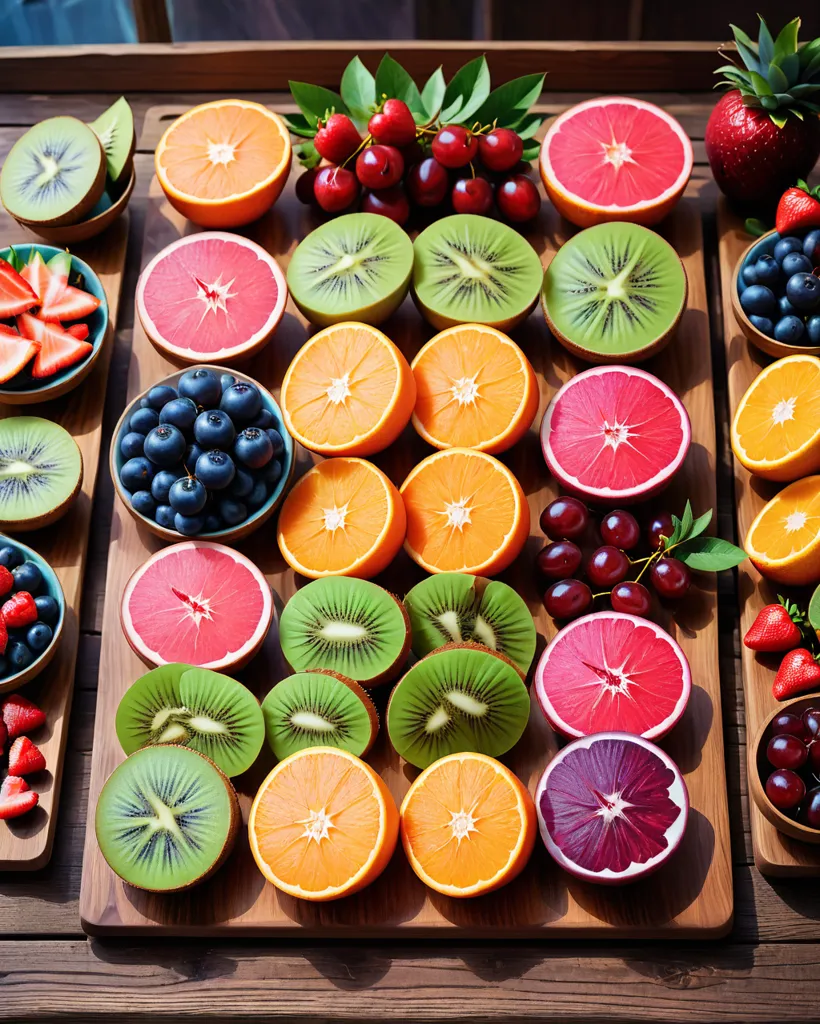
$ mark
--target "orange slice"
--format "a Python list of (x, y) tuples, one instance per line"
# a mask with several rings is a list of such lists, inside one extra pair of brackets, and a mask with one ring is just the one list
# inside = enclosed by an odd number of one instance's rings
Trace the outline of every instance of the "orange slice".
[(261, 872), (273, 885), (292, 896), (313, 901), (333, 900), (361, 890), (379, 876), (391, 858), (398, 839), (399, 817), (396, 804), (385, 783), (370, 766), (346, 751), (326, 746), (303, 749), (280, 762), (264, 780), (253, 802), (248, 825), (251, 852)]
[(325, 455), (371, 455), (384, 449), (396, 439), (409, 421), (416, 398), (416, 387), (409, 364), (397, 347), (379, 330), (364, 323), (348, 322), (331, 326), (314, 335), (297, 353), (286, 372), (281, 389), (281, 403), (288, 431), (307, 449)]
[(491, 327), (474, 324), (453, 326), (436, 335), (420, 351), (411, 364), (418, 394), (412, 423), (419, 434), (435, 448), (465, 447), (493, 453), (506, 451), (526, 433), (538, 409), (539, 397), (538, 383), (532, 367), (519, 347), (506, 335)]
[(407, 532), (405, 548), (412, 558), (428, 572), (460, 572), (491, 576), (505, 569), (519, 554), (529, 534), (530, 518), (528, 505), (522, 488), (511, 472), (498, 460), (487, 454), (467, 448), (450, 448), (429, 456), (412, 470), (400, 489), (407, 515)]
[(262, 105), (248, 100), (224, 99), (194, 107), (173, 122), (163, 135), (156, 150), (155, 164), (158, 180), (171, 205), (193, 222), (207, 227), (222, 228), (247, 224), (263, 215), (277, 199), (288, 177), (292, 157), (289, 133), (280, 117)]
[(406, 532), (406, 517), (403, 501), (395, 486), (376, 466), (360, 458), (342, 457), (321, 462), (297, 481), (283, 504), (278, 523), (278, 544), (283, 557), (295, 571), (311, 578), (340, 575), (369, 578), (384, 570), (400, 550)]
[(406, 854), (414, 871), (427, 886), (448, 896), (469, 897), (481, 895), (505, 885), (521, 872), (533, 851), (537, 830), (535, 805), (527, 789), (511, 771), (493, 758), (477, 753), (459, 753), (446, 756), (425, 769), (412, 785), (401, 806), (401, 837)]
[(810, 355), (795, 354), (772, 363), (757, 376), (741, 400), (732, 423), (731, 444), (736, 457), (751, 472), (764, 478), (779, 481), (792, 481), (820, 469), (820, 359)]
[(763, 575), (778, 582), (797, 586), (817, 583), (820, 578), (820, 476), (814, 475), (790, 484), (765, 505), (753, 522), (746, 537), (745, 548), (751, 560)]

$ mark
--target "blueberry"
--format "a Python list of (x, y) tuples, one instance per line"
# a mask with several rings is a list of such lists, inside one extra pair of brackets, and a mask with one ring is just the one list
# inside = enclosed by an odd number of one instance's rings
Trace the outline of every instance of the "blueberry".
[(169, 402), (177, 397), (177, 391), (172, 387), (168, 385), (158, 385), (151, 388), (147, 394), (147, 400), (151, 408), (158, 412)]
[(23, 561), (23, 556), (15, 546), (7, 545), (0, 548), (0, 564), (8, 569), (12, 569), (20, 565)]
[(195, 473), (196, 464), (200, 456), (204, 453), (204, 449), (199, 445), (195, 443), (187, 447), (184, 457), (184, 467), (187, 472), (191, 474)]
[(223, 392), (220, 403), (220, 409), (224, 410), (237, 423), (249, 423), (258, 415), (262, 407), (262, 397), (257, 387), (252, 383), (238, 380)]
[(54, 625), (57, 621), (59, 617), (59, 606), (57, 601), (50, 595), (42, 595), (35, 598), (35, 603), (39, 620), (49, 625)]
[(803, 253), (790, 253), (783, 259), (782, 266), (784, 277), (789, 278), (798, 273), (811, 273), (812, 269), (812, 263)]
[(820, 345), (820, 316), (815, 315), (809, 318), (806, 322), (806, 330), (809, 342), (813, 345)]
[(175, 529), (175, 518), (176, 514), (172, 508), (166, 504), (162, 504), (157, 507), (155, 519), (158, 525), (170, 530)]
[(228, 498), (220, 500), (218, 507), (219, 513), (227, 526), (235, 526), (247, 519), (248, 513), (247, 507), (244, 503)]
[(774, 248), (774, 257), (777, 262), (781, 263), (785, 256), (791, 253), (802, 253), (803, 249), (803, 241), (793, 236), (789, 236), (780, 239), (776, 244)]
[(227, 450), (233, 444), (236, 434), (234, 425), (229, 415), (219, 408), (201, 412), (194, 424), (194, 439), (202, 448), (207, 449), (217, 448)]
[(237, 436), (234, 446), (234, 455), (238, 461), (251, 468), (257, 469), (267, 464), (273, 456), (273, 443), (266, 432), (254, 427), (247, 427)]
[(144, 434), (134, 431), (130, 431), (122, 437), (120, 444), (120, 451), (124, 459), (126, 460), (143, 455), (143, 447), (145, 438)]
[(150, 403), (148, 398), (144, 396), (144, 397), (140, 398), (138, 404), (138, 408), (150, 408)]
[(25, 561), (20, 565), (11, 571), (14, 579), (14, 589), (20, 591), (26, 591), (33, 595), (40, 589), (43, 583), (43, 576), (38, 566), (31, 561)]
[(747, 315), (770, 316), (775, 312), (776, 302), (773, 292), (766, 286), (756, 284), (748, 287), (740, 294), (740, 306)]
[(10, 640), (5, 653), (11, 667), (15, 672), (20, 671), (28, 667), (34, 660), (34, 656), (32, 652), (26, 644), (18, 640)]
[(809, 273), (797, 273), (789, 278), (786, 287), (786, 293), (793, 306), (801, 313), (812, 311), (820, 304), (820, 279)]
[(801, 339), (804, 333), (804, 326), (803, 322), (799, 317), (790, 315), (782, 318), (775, 324), (774, 333), (775, 339), (781, 342), (789, 344), (795, 344)]
[(184, 432), (190, 432), (198, 414), (197, 406), (190, 398), (177, 398), (168, 403), (161, 411), (159, 415), (160, 423), (172, 424)]
[(230, 486), (230, 495), (236, 498), (245, 498), (252, 492), (254, 484), (254, 479), (248, 471), (242, 467), (238, 467), (234, 478)]
[(178, 384), (178, 390), (180, 397), (188, 398), (195, 402), (198, 406), (207, 408), (217, 405), (220, 399), (222, 391), (219, 377), (211, 370), (203, 368), (197, 368), (186, 372), (180, 378)]
[(803, 243), (803, 254), (811, 261), (813, 265), (817, 263), (820, 258), (820, 229), (815, 229), (808, 232), (804, 238)]
[(786, 295), (782, 295), (778, 300), (778, 309), (781, 317), (792, 315), (797, 315), (797, 310), (792, 305)]
[(197, 515), (205, 506), (207, 499), (207, 493), (204, 483), (196, 478), (185, 476), (174, 482), (170, 489), (169, 496), (169, 503), (175, 511), (189, 517)]
[(210, 490), (220, 490), (228, 486), (233, 480), (236, 469), (234, 462), (228, 454), (218, 449), (206, 452), (197, 460), (195, 472), (198, 479)]
[(167, 505), (168, 501), (169, 490), (173, 483), (183, 475), (182, 469), (162, 469), (157, 472), (152, 481), (151, 486), (151, 493), (156, 502)]
[(26, 634), (25, 641), (31, 651), (38, 654), (45, 650), (49, 645), (53, 637), (53, 633), (50, 627), (42, 622), (37, 622), (28, 629)]
[(145, 455), (156, 465), (165, 468), (173, 466), (181, 460), (186, 449), (185, 437), (178, 427), (169, 423), (164, 423), (156, 427), (147, 435), (144, 446)]
[(761, 332), (769, 337), (773, 337), (774, 333), (774, 324), (771, 318), (752, 315), (749, 318), (750, 322)]
[(284, 452), (285, 446), (283, 438), (280, 432), (274, 428), (268, 428), (266, 432), (271, 441), (273, 449), (273, 457), (277, 458)]
[(262, 429), (266, 429), (272, 427), (274, 423), (274, 418), (272, 412), (264, 406), (260, 411), (258, 415), (250, 425)]
[(220, 385), (223, 392), (233, 385), (236, 381), (236, 377), (231, 374), (227, 373), (223, 373), (220, 377)]
[(258, 510), (267, 500), (269, 492), (268, 487), (263, 480), (257, 480), (251, 493), (247, 499), (246, 503), (249, 510), (254, 511)]
[(141, 456), (129, 460), (124, 463), (120, 471), (120, 479), (123, 486), (130, 491), (137, 491), (149, 486), (155, 472), (154, 467), (147, 457)]
[(140, 408), (133, 413), (129, 421), (129, 429), (144, 435), (148, 433), (152, 428), (158, 425), (160, 421), (159, 414), (156, 410), (149, 408)]
[(222, 530), (224, 525), (222, 520), (219, 515), (212, 513), (205, 517), (204, 526), (206, 533), (214, 533)]
[(742, 281), (740, 287), (753, 285), (759, 283), (757, 277), (754, 263), (749, 263), (743, 267), (741, 274)]
[(757, 283), (764, 285), (770, 285), (778, 281), (780, 274), (780, 266), (773, 256), (768, 254), (764, 254), (755, 262), (755, 270)]
[(150, 490), (139, 490), (132, 494), (131, 499), (131, 506), (140, 514), (149, 518), (154, 518), (156, 512), (157, 502)]
[(201, 515), (196, 515), (188, 516), (180, 513), (176, 513), (174, 519), (174, 528), (181, 534), (188, 536), (192, 536), (198, 534), (203, 531), (205, 520)]

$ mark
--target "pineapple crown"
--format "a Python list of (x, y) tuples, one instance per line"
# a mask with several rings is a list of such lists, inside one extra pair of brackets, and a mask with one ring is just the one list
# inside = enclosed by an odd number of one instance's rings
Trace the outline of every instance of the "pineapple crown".
[[(731, 25), (737, 50), (744, 66), (731, 63), (718, 68), (715, 73), (723, 76), (716, 85), (740, 90), (744, 104), (764, 109), (776, 126), (783, 128), (789, 115), (802, 119), (805, 113), (820, 114), (820, 106), (807, 97), (820, 98), (820, 45), (820, 38), (798, 45), (797, 39), (801, 21), (797, 17), (783, 27), (774, 40), (763, 18), (759, 14), (760, 24), (758, 42), (754, 43), (746, 33), (736, 26)], [(722, 56), (732, 57), (720, 51)]]

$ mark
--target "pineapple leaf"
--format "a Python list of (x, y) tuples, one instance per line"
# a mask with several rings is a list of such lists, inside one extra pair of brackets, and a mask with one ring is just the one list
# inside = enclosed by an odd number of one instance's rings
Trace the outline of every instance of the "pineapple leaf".
[(802, 77), (808, 79), (812, 77), (820, 71), (820, 52), (818, 52), (806, 66), (805, 66)]
[(788, 108), (789, 112), (803, 122), (804, 118), (803, 113), (798, 109), (794, 107)]
[(774, 43), (774, 50), (775, 56), (781, 57), (797, 52), (797, 41), (800, 24), (800, 18), (795, 18), (784, 26), (780, 31)]
[(761, 64), (756, 51), (756, 45), (751, 40), (748, 35), (736, 26), (731, 25), (738, 51), (742, 59), (744, 64), (750, 72), (761, 73)]
[(758, 14), (760, 22), (758, 47), (761, 62), (764, 66), (772, 61), (774, 54), (774, 41), (763, 17)]
[(820, 51), (820, 39), (815, 39), (803, 44), (798, 51), (798, 56), (801, 67), (806, 67)]
[(750, 80), (756, 94), (762, 98), (769, 97), (773, 97), (774, 91), (762, 75), (755, 71), (749, 70), (749, 76)]
[(801, 83), (790, 87), (788, 91), (789, 94), (796, 99), (798, 99), (804, 96), (811, 95), (820, 91), (820, 83)]
[(791, 53), (775, 61), (790, 82), (794, 82), (798, 79), (800, 70), (800, 63), (799, 56), (795, 53)]
[(793, 101), (793, 96), (787, 92), (777, 92), (774, 97), (776, 100), (779, 107), (788, 107)]
[(788, 89), (789, 85), (789, 80), (786, 75), (776, 63), (770, 63), (768, 69), (767, 75), (768, 83), (775, 92), (777, 94), (785, 93)]
[(764, 109), (770, 112), (778, 109), (780, 105), (775, 96), (771, 95), (765, 95), (760, 97), (760, 101)]
[(784, 128), (787, 122), (787, 117), (781, 114), (777, 114), (773, 112), (770, 112), (769, 115), (772, 122), (779, 128)]

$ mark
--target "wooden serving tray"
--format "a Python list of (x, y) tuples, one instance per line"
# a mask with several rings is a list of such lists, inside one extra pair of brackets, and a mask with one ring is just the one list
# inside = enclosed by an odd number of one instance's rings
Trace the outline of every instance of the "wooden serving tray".
[[(761, 370), (774, 360), (747, 341), (736, 322), (732, 309), (731, 290), (735, 264), (745, 249), (754, 239), (745, 231), (743, 219), (731, 211), (727, 203), (720, 198), (717, 218), (730, 416), (734, 413), (746, 390)], [(778, 831), (763, 815), (750, 795), (749, 810), (755, 864), (763, 874), (773, 876), (820, 876), (820, 847), (800, 842)], [(753, 742), (763, 722), (779, 703), (772, 695), (771, 687), (781, 657), (777, 655), (758, 655), (741, 644), (747, 744), (747, 772), (757, 772), (757, 767), (752, 752)], [(751, 523), (763, 507), (784, 485), (753, 477), (737, 460), (733, 458), (738, 532), (738, 543), (742, 545)], [(764, 605), (777, 601), (777, 594), (782, 588), (764, 579), (747, 559), (738, 570), (738, 585), (741, 637), (745, 634)]]
[[(68, 514), (54, 525), (38, 531), (14, 535), (46, 558), (60, 580), (66, 599), (66, 616), (61, 644), (51, 664), (21, 692), (39, 704), (48, 716), (43, 740), (37, 739), (49, 769), (31, 786), (41, 794), (38, 809), (20, 819), (0, 824), (0, 870), (38, 870), (48, 863), (52, 851), (72, 695), (79, 636), (80, 603), (100, 451), (104, 405), (127, 247), (129, 217), (127, 212), (99, 237), (69, 248), (71, 252), (88, 263), (102, 281), (109, 308), (109, 328), (99, 356), (88, 378), (62, 398), (36, 405), (0, 405), (0, 417), (34, 415), (55, 420), (70, 432), (81, 449), (84, 468), (82, 490)], [(0, 247), (39, 241), (5, 215), (0, 218)]]

